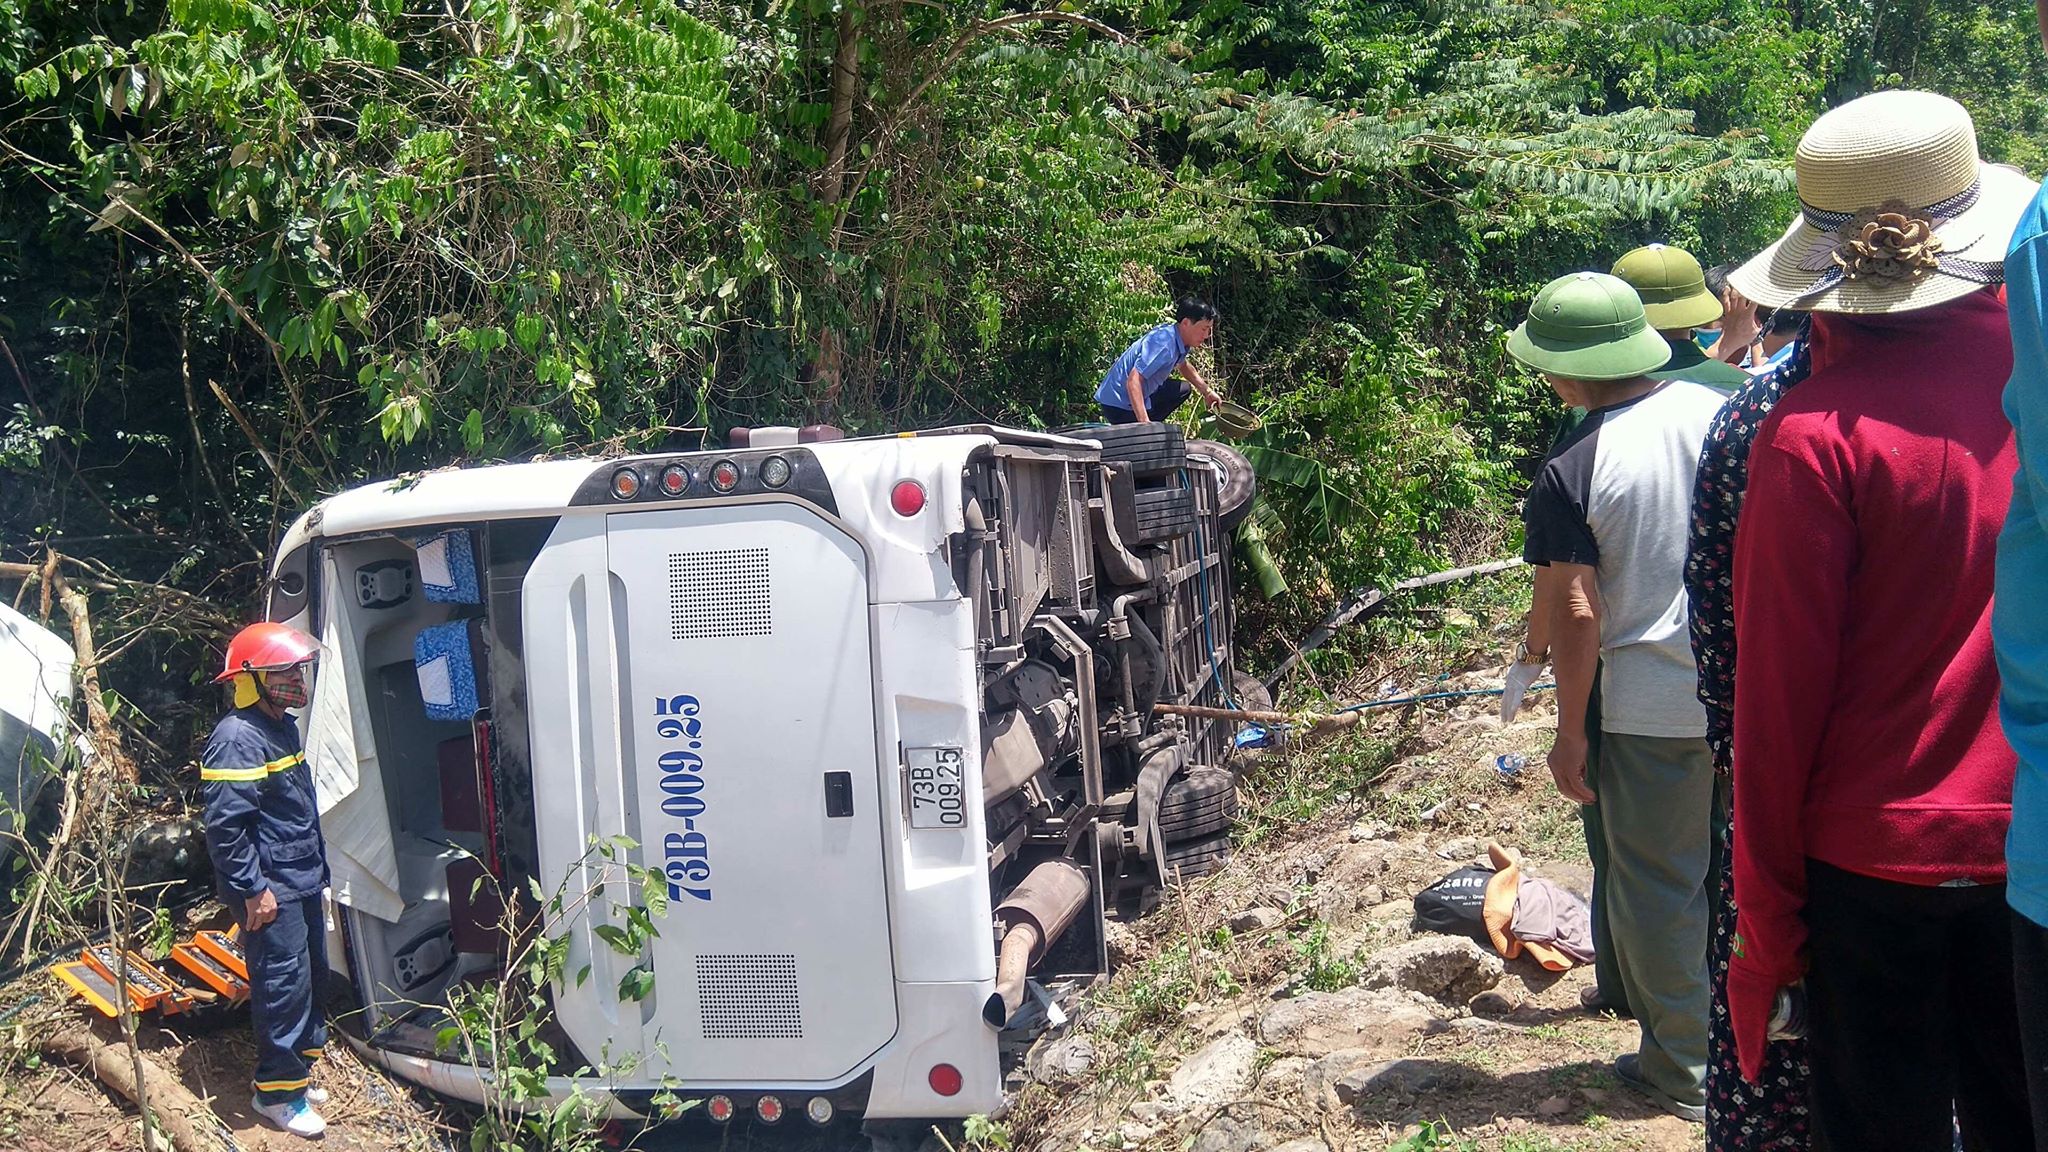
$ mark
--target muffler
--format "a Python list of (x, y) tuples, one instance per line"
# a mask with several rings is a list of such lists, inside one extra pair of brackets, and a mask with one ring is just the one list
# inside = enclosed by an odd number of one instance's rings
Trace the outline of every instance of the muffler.
[(1005, 928), (998, 955), (996, 991), (985, 1007), (984, 1017), (992, 1027), (1001, 1028), (1022, 1005), (1027, 975), (1088, 903), (1090, 888), (1087, 872), (1071, 861), (1062, 859), (1042, 862), (1012, 891), (994, 913)]

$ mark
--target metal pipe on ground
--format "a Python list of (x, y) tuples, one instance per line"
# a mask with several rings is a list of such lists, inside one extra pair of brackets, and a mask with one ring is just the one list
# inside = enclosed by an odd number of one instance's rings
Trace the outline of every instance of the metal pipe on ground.
[(1524, 564), (1520, 558), (1509, 558), (1493, 562), (1443, 571), (1399, 582), (1386, 591), (1362, 588), (1353, 590), (1295, 649), (1263, 682), (1269, 691), (1274, 690), (1283, 678), (1312, 651), (1328, 641), (1339, 629), (1379, 610), (1394, 593), (1414, 590), (1500, 572)]

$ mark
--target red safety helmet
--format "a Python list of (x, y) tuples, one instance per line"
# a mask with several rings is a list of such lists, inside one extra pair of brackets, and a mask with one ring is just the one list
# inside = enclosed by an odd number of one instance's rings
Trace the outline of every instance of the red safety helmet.
[(247, 626), (234, 636), (227, 647), (224, 670), (215, 678), (215, 682), (227, 682), (239, 673), (277, 670), (312, 661), (320, 654), (321, 646), (313, 637), (287, 625), (271, 622), (261, 622)]

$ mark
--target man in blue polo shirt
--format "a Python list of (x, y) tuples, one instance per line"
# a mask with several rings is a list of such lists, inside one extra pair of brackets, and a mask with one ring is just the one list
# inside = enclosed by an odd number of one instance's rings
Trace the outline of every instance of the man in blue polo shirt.
[[(1175, 306), (1175, 320), (1155, 327), (1135, 341), (1117, 359), (1094, 394), (1108, 423), (1118, 425), (1164, 420), (1188, 397), (1190, 384), (1212, 408), (1221, 399), (1187, 360), (1188, 353), (1212, 338), (1218, 313), (1211, 304), (1192, 298), (1182, 298)], [(1181, 380), (1170, 380), (1177, 370)]]

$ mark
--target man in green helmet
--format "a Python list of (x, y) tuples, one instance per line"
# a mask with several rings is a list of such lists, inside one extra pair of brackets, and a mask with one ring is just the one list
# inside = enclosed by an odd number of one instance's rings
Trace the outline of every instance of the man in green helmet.
[(1626, 253), (1613, 267), (1612, 274), (1632, 287), (1642, 301), (1647, 320), (1670, 346), (1671, 356), (1663, 366), (1649, 374), (1653, 379), (1691, 381), (1729, 395), (1749, 382), (1750, 376), (1740, 368), (1706, 356), (1694, 339), (1694, 330), (1720, 322), (1724, 312), (1722, 301), (1708, 289), (1703, 268), (1693, 256), (1680, 248), (1652, 243)]
[[(1617, 1076), (1681, 1118), (1703, 1120), (1707, 1049), (1710, 828), (1714, 775), (1687, 628), (1687, 600), (1682, 578), (1695, 467), (1709, 423), (1723, 402), (1722, 394), (1687, 380), (1653, 378), (1673, 355), (1632, 288), (1617, 277), (1587, 272), (1562, 277), (1545, 286), (1507, 344), (1512, 357), (1543, 374), (1564, 401), (1587, 408), (1587, 416), (1546, 459), (1525, 503), (1525, 559), (1536, 568), (1538, 612), (1546, 614), (1558, 696), (1558, 726), (1548, 764), (1559, 791), (1574, 802), (1599, 805), (1608, 863), (1602, 887), (1613, 951), (1628, 1004), (1642, 1027), (1640, 1050), (1616, 1060)], [(1597, 781), (1587, 781), (1587, 706), (1599, 668), (1601, 751)]]

